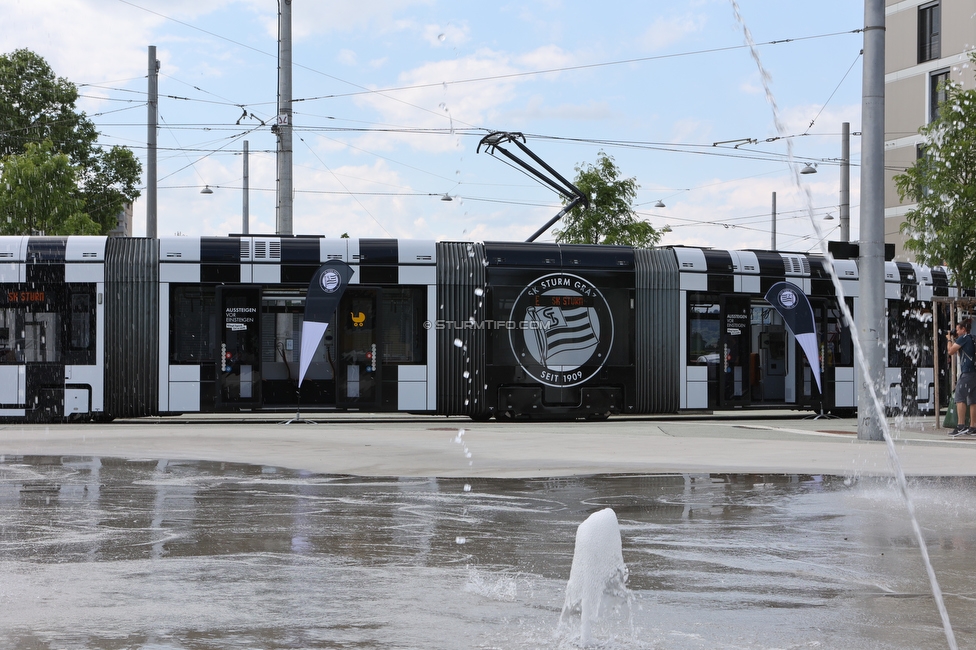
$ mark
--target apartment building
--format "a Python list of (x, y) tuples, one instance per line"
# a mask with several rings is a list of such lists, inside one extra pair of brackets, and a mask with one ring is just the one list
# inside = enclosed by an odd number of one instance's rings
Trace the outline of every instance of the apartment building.
[(947, 79), (960, 83), (966, 88), (976, 87), (976, 68), (969, 65), (968, 52), (976, 48), (976, 0), (886, 0), (885, 117), (885, 242), (895, 244), (895, 260), (913, 261), (903, 248), (904, 238), (899, 231), (904, 215), (913, 205), (901, 203), (893, 177), (913, 164), (919, 154), (919, 128), (930, 122), (938, 115), (939, 85)]

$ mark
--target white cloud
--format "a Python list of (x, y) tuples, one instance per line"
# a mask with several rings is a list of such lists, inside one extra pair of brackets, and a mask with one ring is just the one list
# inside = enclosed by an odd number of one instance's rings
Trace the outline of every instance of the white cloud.
[(515, 60), (517, 64), (527, 71), (549, 70), (561, 68), (573, 65), (577, 62), (574, 56), (556, 45), (544, 45), (517, 56)]
[(645, 49), (652, 51), (659, 51), (684, 40), (690, 35), (701, 32), (707, 22), (707, 18), (700, 14), (663, 17), (656, 18), (642, 35), (641, 42)]
[(544, 95), (534, 94), (528, 101), (524, 107), (506, 111), (506, 116), (517, 123), (524, 123), (535, 120), (544, 120), (601, 121), (611, 120), (617, 115), (613, 109), (607, 101), (590, 99), (578, 104), (562, 104), (551, 106), (546, 105)]
[[(150, 31), (164, 19), (121, 5), (83, 0), (60, 0), (56, 2), (36, 2), (28, 0), (0, 0), (0, 13), (3, 17), (4, 26), (0, 33), (0, 52), (7, 53), (20, 48), (27, 48), (44, 57), (58, 75), (77, 83), (110, 81), (145, 76), (148, 66), (147, 45), (151, 44)], [(70, 15), (72, 20), (65, 20), (65, 15)]]
[(697, 118), (688, 118), (678, 120), (671, 125), (670, 142), (675, 143), (683, 143), (702, 144), (707, 142), (710, 136), (712, 125)]
[[(398, 31), (405, 28), (405, 23), (410, 23), (397, 17), (413, 8), (433, 5), (435, 0), (372, 0), (368, 2), (333, 1), (294, 2), (292, 6), (292, 31), (295, 42), (334, 32), (353, 32), (364, 29), (379, 32)], [(266, 12), (269, 3), (264, 0), (249, 0), (251, 5), (257, 10)], [(276, 14), (267, 26), (269, 35), (277, 36)]]

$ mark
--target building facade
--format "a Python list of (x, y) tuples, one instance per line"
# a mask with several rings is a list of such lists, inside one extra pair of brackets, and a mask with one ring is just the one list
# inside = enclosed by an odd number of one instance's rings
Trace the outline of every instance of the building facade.
[(896, 260), (914, 261), (904, 250), (904, 236), (899, 232), (903, 217), (914, 204), (902, 204), (893, 177), (912, 165), (920, 154), (921, 139), (918, 130), (937, 117), (939, 100), (943, 97), (939, 85), (948, 80), (962, 84), (964, 88), (973, 88), (976, 83), (976, 69), (969, 65), (968, 53), (976, 47), (976, 0), (886, 0), (885, 117), (885, 242), (895, 244)]

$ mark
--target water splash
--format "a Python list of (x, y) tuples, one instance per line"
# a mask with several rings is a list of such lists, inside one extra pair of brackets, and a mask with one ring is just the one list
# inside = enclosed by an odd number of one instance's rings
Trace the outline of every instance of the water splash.
[[(933, 595), (938, 608), (949, 647), (954, 650), (958, 648), (945, 605), (941, 589), (929, 556), (924, 537), (917, 520), (913, 501), (910, 496), (906, 477), (896, 449), (884, 409), (884, 403), (873, 382), (867, 381), (866, 385), (881, 428), (891, 466), (895, 474), (897, 486), (909, 515), (911, 525), (923, 559)], [(837, 302), (847, 323), (851, 326), (855, 321), (846, 303), (844, 292), (833, 264), (833, 258), (827, 247), (826, 239), (814, 215), (811, 191), (800, 182), (799, 172), (794, 162), (792, 141), (786, 138), (788, 164), (794, 175), (794, 184), (806, 197), (808, 215), (817, 237), (825, 262), (825, 266), (835, 289)], [(778, 107), (771, 89), (771, 78), (763, 65), (751, 34), (741, 14), (737, 0), (730, 0), (736, 20), (742, 31), (752, 57), (759, 71), (766, 98), (770, 105), (776, 130), (780, 136), (786, 136), (787, 132), (780, 118)], [(855, 353), (862, 368), (868, 368), (867, 359), (858, 337), (851, 337)]]
[[(458, 432), (455, 438), (454, 437), (454, 442), (462, 447), (462, 451), (464, 455), (468, 460), (468, 466), (473, 466), (472, 455), (464, 440), (465, 429), (461, 428)], [(467, 488), (465, 491), (469, 491)]]
[(628, 571), (622, 557), (622, 545), (616, 513), (608, 507), (589, 516), (577, 529), (573, 559), (562, 612), (560, 618), (561, 625), (567, 613), (579, 612), (581, 621), (581, 644), (587, 646), (593, 643), (591, 627), (613, 599), (624, 599), (629, 603), (630, 593), (626, 586)]

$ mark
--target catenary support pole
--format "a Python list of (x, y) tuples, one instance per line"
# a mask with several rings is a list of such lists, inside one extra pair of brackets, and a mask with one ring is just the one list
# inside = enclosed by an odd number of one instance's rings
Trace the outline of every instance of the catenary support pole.
[(249, 144), (247, 140), (243, 140), (243, 194), (242, 217), (242, 232), (245, 236), (249, 234)]
[(157, 141), (158, 119), (158, 79), (159, 63), (156, 57), (156, 46), (148, 46), (148, 91), (147, 142), (146, 183), (146, 236), (153, 239), (157, 238)]
[(293, 159), (292, 112), (292, 23), (291, 0), (279, 0), (279, 59), (278, 82), (278, 112), (276, 125), (276, 131), (278, 138), (277, 161), (278, 182), (277, 193), (277, 234), (293, 235)]
[(777, 223), (777, 199), (776, 192), (772, 192), (771, 219), (771, 251), (777, 251), (777, 233), (776, 229)]
[(858, 338), (866, 359), (866, 366), (858, 369), (858, 440), (883, 440), (883, 433), (878, 412), (871, 395), (871, 384), (877, 396), (882, 397), (884, 374), (885, 330), (884, 307), (884, 116), (885, 0), (865, 0), (865, 14), (862, 99), (862, 130), (859, 271), (859, 313), (855, 314)]
[(850, 242), (850, 125), (847, 121), (842, 126), (842, 144), (840, 178), (840, 201), (839, 210), (840, 240), (844, 242)]

